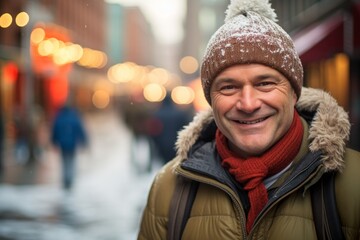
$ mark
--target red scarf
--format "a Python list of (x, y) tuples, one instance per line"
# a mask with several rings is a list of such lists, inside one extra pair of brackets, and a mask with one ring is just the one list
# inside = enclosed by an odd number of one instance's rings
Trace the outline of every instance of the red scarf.
[(294, 110), (294, 116), (293, 121), (287, 133), (273, 146), (261, 156), (257, 157), (250, 157), (245, 159), (235, 155), (228, 147), (226, 138), (218, 129), (216, 133), (216, 147), (222, 159), (222, 164), (248, 192), (250, 203), (250, 209), (248, 214), (246, 227), (248, 233), (249, 233), (257, 216), (266, 204), (268, 200), (268, 196), (267, 191), (263, 183), (264, 179), (273, 175), (279, 172), (289, 165), (297, 154), (301, 145), (303, 134), (303, 127), (298, 113)]

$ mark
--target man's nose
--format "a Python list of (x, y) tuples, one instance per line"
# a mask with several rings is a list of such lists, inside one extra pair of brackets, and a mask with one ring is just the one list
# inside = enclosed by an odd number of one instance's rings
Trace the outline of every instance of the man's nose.
[(251, 113), (255, 111), (260, 108), (261, 104), (261, 102), (258, 97), (258, 93), (254, 87), (252, 86), (244, 86), (239, 92), (237, 101), (236, 106), (238, 110), (248, 113)]

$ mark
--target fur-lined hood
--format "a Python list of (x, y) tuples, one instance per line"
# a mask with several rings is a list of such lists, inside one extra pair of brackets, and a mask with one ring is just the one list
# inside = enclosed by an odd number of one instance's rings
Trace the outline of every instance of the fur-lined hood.
[[(302, 87), (302, 91), (301, 96), (296, 105), (297, 110), (300, 112), (311, 112), (315, 113), (309, 129), (310, 150), (314, 152), (320, 150), (323, 154), (322, 160), (326, 171), (335, 170), (342, 170), (344, 166), (343, 156), (346, 149), (346, 144), (349, 138), (350, 130), (350, 124), (348, 115), (332, 96), (322, 90)], [(204, 126), (213, 121), (213, 114), (211, 109), (198, 113), (192, 122), (181, 131), (179, 132), (178, 139), (176, 143), (177, 152), (180, 159), (186, 159), (189, 150), (199, 137)]]

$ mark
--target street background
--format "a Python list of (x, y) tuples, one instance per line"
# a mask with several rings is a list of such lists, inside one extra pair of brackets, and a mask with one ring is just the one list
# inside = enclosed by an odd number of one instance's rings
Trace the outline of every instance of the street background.
[(7, 152), (8, 157), (5, 166), (6, 175), (0, 187), (0, 239), (37, 240), (87, 240), (136, 239), (142, 209), (146, 201), (147, 193), (155, 172), (159, 169), (161, 163), (155, 159), (152, 164), (152, 169), (148, 171), (147, 145), (138, 145), (137, 150), (143, 158), (132, 162), (130, 157), (132, 134), (126, 127), (117, 113), (112, 111), (84, 115), (85, 125), (89, 133), (90, 142), (88, 147), (78, 151), (77, 174), (74, 188), (69, 192), (62, 191), (60, 177), (61, 172), (59, 156), (55, 149), (49, 145), (42, 155), (40, 160), (33, 164), (19, 163)]
[[(200, 65), (208, 42), (214, 32), (224, 23), (225, 14), (229, 1), (195, 0), (0, 0), (0, 240), (109, 240), (136, 239), (139, 223), (150, 185), (155, 174), (174, 154), (171, 148), (176, 140), (176, 132), (197, 113), (210, 107), (203, 95), (200, 77)], [(360, 0), (269, 0), (277, 15), (279, 24), (291, 36), (304, 68), (304, 86), (323, 89), (331, 94), (349, 114), (351, 125), (349, 147), (360, 151), (360, 30)], [(75, 184), (69, 191), (63, 190), (61, 179), (61, 154), (50, 141), (50, 130), (58, 110), (65, 105), (74, 107), (82, 116), (88, 136), (88, 146), (77, 149)]]

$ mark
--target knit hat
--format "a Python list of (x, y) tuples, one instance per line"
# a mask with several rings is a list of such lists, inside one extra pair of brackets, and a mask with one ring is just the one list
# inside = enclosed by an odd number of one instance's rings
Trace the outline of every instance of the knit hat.
[(277, 23), (277, 17), (275, 12), (268, 0), (231, 0), (226, 13), (225, 23), (216, 31), (209, 41), (203, 59), (201, 67), (201, 79), (202, 85), (206, 99), (211, 105), (210, 89), (213, 82), (217, 75), (226, 68), (239, 64), (249, 64), (254, 63), (266, 65), (282, 73), (290, 82), (299, 99), (303, 82), (303, 70), (302, 65), (291, 38)]

